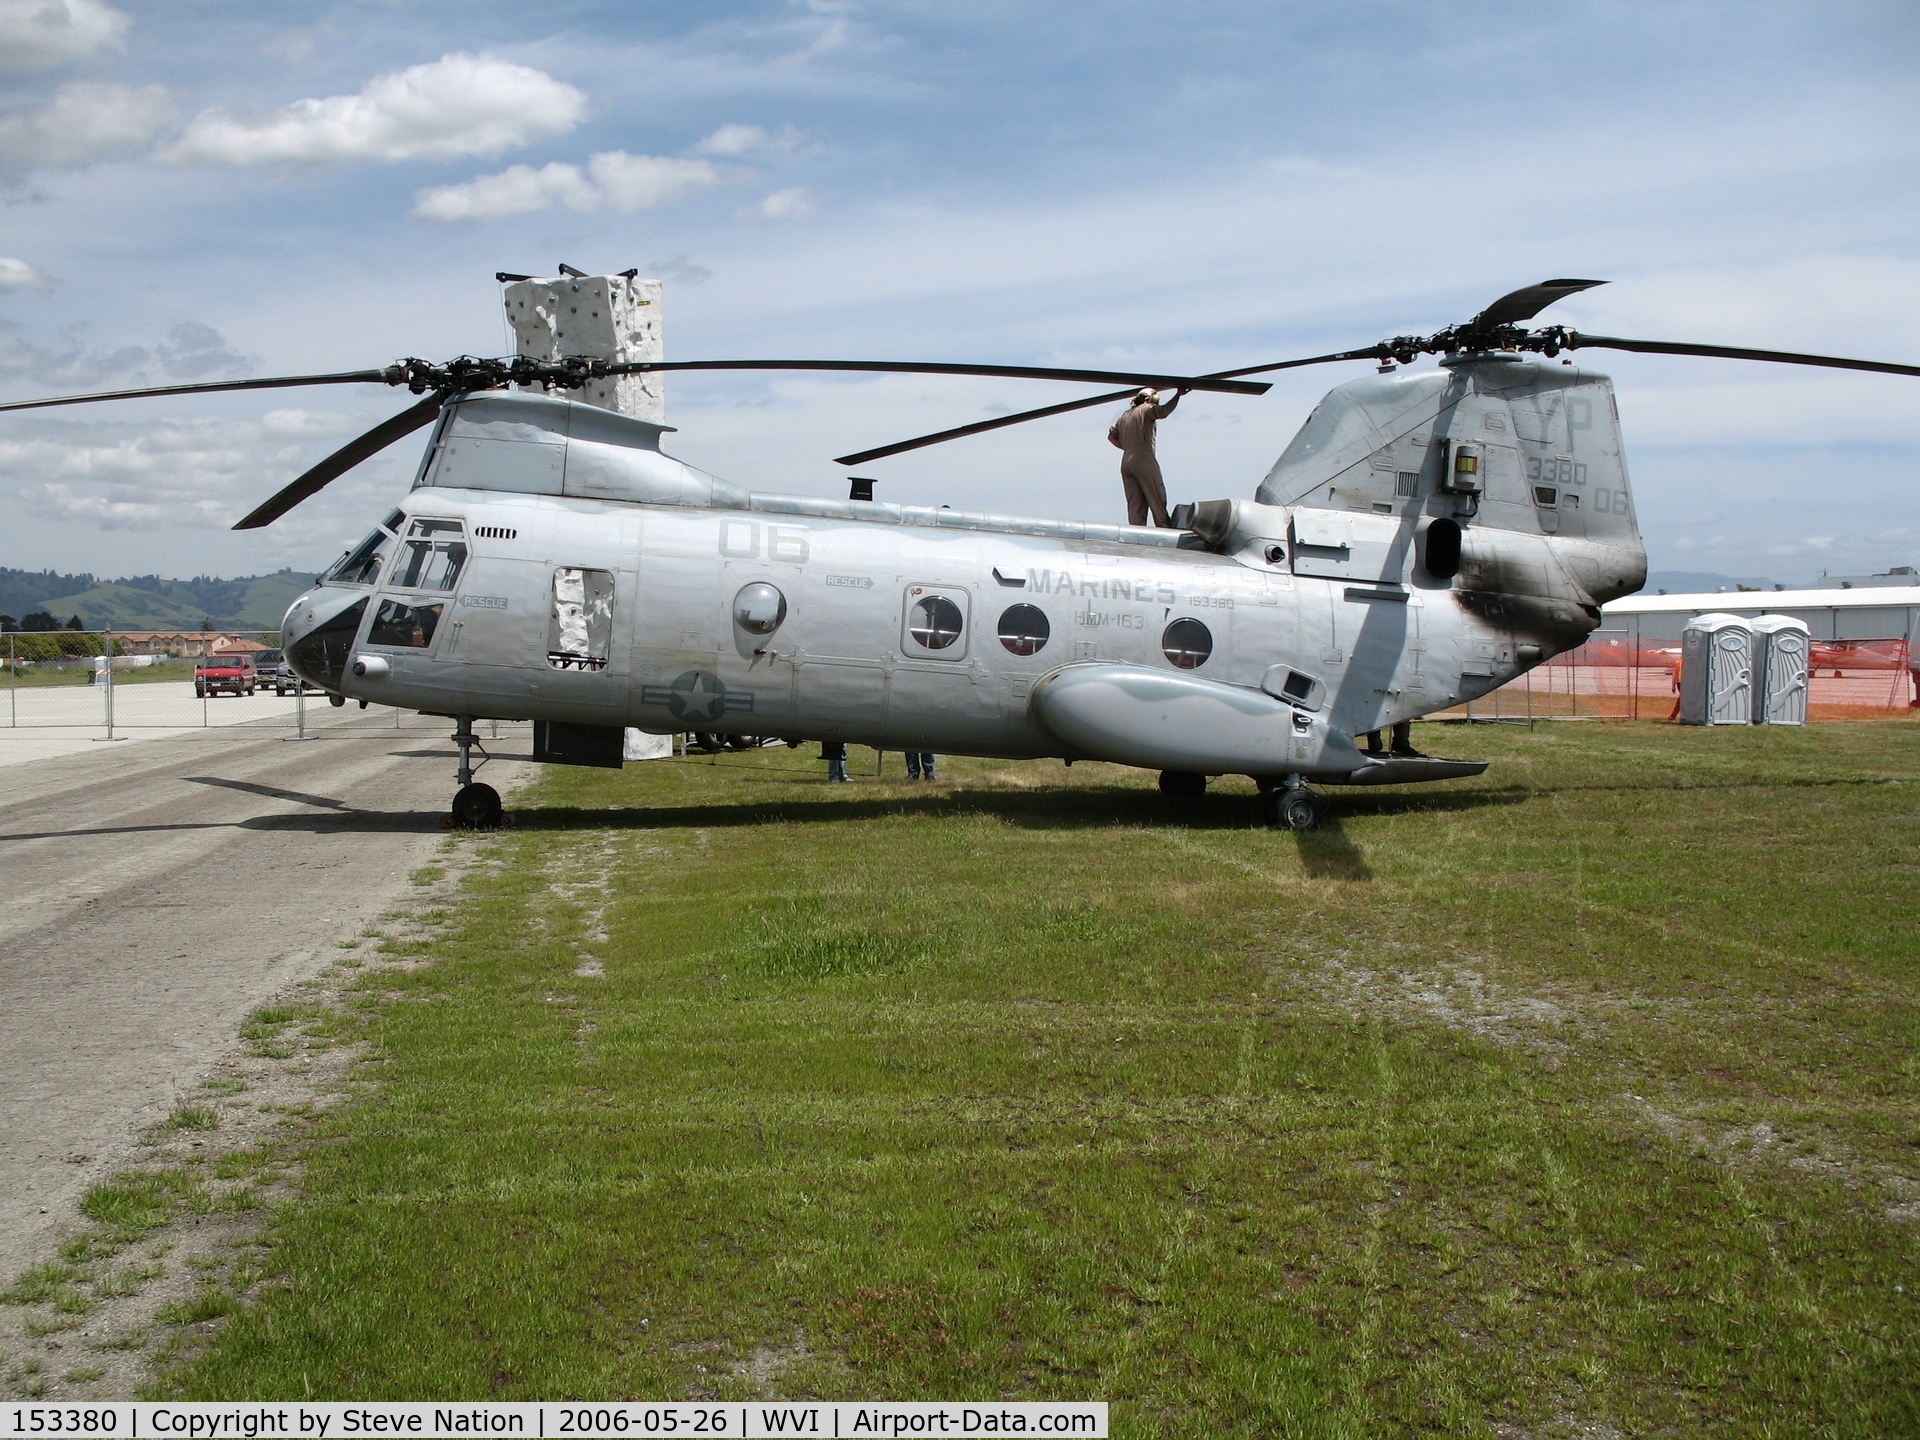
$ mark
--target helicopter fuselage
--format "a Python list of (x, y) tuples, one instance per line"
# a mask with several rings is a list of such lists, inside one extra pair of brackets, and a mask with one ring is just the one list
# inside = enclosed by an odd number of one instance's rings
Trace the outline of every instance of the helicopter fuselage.
[(667, 732), (697, 730), (1000, 757), (1098, 758), (1168, 770), (1302, 777), (1355, 784), (1388, 777), (1354, 737), (1475, 698), (1583, 638), (1598, 620), (1591, 594), (1571, 576), (1634, 566), (1609, 540), (1481, 528), (1457, 498), (1426, 488), (1392, 505), (1359, 498), (1342, 507), (1213, 501), (1185, 531), (1085, 524), (746, 492), (658, 452), (659, 427), (560, 400), (490, 391), (449, 404), (407, 503), (290, 610), (282, 637), (291, 665), (334, 694), (437, 713)]

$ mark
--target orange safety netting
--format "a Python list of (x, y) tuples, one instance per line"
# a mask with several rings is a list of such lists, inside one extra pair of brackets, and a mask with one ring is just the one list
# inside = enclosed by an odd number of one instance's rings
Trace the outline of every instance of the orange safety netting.
[[(1601, 634), (1474, 702), (1442, 712), (1437, 718), (1510, 719), (1676, 719), (1681, 653), (1679, 644), (1639, 640), (1629, 634)], [(1809, 697), (1809, 720), (1888, 719), (1920, 708), (1920, 678), (1907, 640), (1893, 638), (1811, 641)]]

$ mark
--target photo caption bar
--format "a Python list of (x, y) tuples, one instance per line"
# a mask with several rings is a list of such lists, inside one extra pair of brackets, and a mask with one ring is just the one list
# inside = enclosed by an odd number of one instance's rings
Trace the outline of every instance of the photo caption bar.
[(141, 1402), (91, 1404), (13, 1404), (0, 1411), (0, 1437), (111, 1437), (115, 1440), (336, 1440), (342, 1437), (590, 1437), (725, 1437), (732, 1440), (804, 1437), (808, 1440), (903, 1440), (907, 1437), (976, 1436), (1057, 1436), (1107, 1440), (1107, 1402), (830, 1402), (818, 1401), (553, 1403)]

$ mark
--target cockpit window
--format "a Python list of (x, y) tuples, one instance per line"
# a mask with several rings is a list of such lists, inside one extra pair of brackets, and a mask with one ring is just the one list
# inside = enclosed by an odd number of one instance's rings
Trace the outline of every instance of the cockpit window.
[(444, 608), (443, 604), (411, 605), (396, 600), (383, 600), (369, 629), (366, 643), (373, 645), (418, 648), (429, 648)]
[(446, 592), (454, 589), (467, 554), (462, 522), (454, 520), (416, 518), (411, 523), (403, 544), (402, 557), (390, 583), (393, 588)]
[(385, 529), (377, 529), (337, 564), (324, 578), (325, 582), (360, 585), (370, 585), (377, 582), (392, 536)]

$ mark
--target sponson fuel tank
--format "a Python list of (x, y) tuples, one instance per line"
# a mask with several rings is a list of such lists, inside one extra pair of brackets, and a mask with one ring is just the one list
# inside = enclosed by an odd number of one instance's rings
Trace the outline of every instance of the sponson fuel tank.
[(1038, 685), (1029, 704), (1038, 723), (1057, 740), (1082, 756), (1146, 768), (1204, 774), (1247, 773), (1275, 776), (1298, 774), (1334, 784), (1394, 783), (1480, 774), (1486, 763), (1422, 758), (1389, 760), (1361, 753), (1350, 737), (1330, 726), (1325, 717), (1244, 687), (1127, 664), (1089, 663), (1064, 666)]

